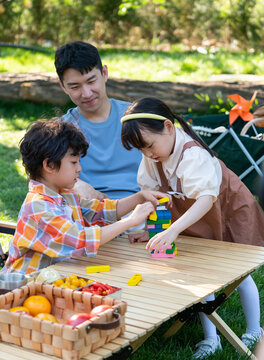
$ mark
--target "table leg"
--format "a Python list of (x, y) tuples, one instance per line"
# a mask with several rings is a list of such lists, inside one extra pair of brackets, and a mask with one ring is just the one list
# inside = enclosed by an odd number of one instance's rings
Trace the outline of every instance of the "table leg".
[(254, 355), (240, 339), (231, 329), (221, 318), (216, 312), (214, 312), (210, 315), (206, 315), (229, 342), (238, 350), (240, 354), (248, 356), (250, 360), (257, 360), (257, 359)]
[(139, 338), (130, 344), (133, 350), (132, 351), (133, 354), (149, 337), (158, 329), (156, 328), (154, 328), (154, 329), (148, 332), (143, 336)]
[(249, 274), (245, 275), (227, 286), (223, 292), (226, 294), (226, 299), (233, 293), (243, 280), (249, 276), (251, 274), (247, 273)]
[(177, 319), (169, 329), (163, 334), (163, 338), (166, 339), (174, 335), (185, 323), (186, 322), (183, 322), (179, 319)]
[(183, 311), (184, 316), (180, 316), (174, 323), (165, 333), (163, 336), (166, 339), (171, 336), (175, 334), (185, 323), (187, 319), (188, 319), (196, 313), (200, 312), (204, 312), (208, 317), (216, 326), (223, 334), (227, 339), (240, 353), (245, 354), (249, 354), (251, 360), (256, 359), (255, 357), (245, 345), (237, 336), (219, 316), (215, 312), (220, 306), (235, 290), (239, 285), (249, 274), (247, 274), (236, 280), (227, 286), (221, 294), (222, 295), (220, 303), (216, 301), (202, 302), (195, 304), (190, 308)]

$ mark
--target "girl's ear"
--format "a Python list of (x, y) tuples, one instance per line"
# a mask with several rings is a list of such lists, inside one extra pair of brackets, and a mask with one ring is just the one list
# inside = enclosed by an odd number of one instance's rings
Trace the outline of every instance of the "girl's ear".
[(48, 160), (50, 159), (47, 158), (43, 160), (43, 171), (44, 171), (50, 174), (54, 172), (55, 167), (53, 162), (48, 163)]
[(171, 121), (167, 119), (167, 120), (164, 121), (164, 127), (168, 132), (170, 135), (174, 134), (175, 128), (174, 130), (174, 125)]

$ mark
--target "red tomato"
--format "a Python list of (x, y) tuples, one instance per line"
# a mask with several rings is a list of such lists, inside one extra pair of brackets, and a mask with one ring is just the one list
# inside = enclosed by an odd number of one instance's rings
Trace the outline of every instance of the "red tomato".
[(117, 288), (107, 284), (103, 284), (99, 282), (96, 282), (89, 286), (82, 287), (82, 291), (89, 292), (96, 295), (100, 295), (103, 296), (111, 294), (118, 290), (117, 289)]
[(93, 316), (98, 316), (105, 311), (112, 308), (110, 307), (112, 306), (106, 305), (100, 305), (98, 306), (97, 306), (91, 310), (90, 315)]
[(92, 316), (90, 314), (86, 313), (78, 313), (76, 314), (71, 316), (67, 321), (66, 325), (76, 326), (84, 322), (85, 321), (90, 320), (90, 319)]

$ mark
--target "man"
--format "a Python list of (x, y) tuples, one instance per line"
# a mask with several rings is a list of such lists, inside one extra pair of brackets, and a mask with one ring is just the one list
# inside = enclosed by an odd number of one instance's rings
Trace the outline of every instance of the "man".
[[(89, 198), (96, 198), (100, 200), (104, 198), (118, 199), (131, 195), (140, 190), (137, 184), (137, 172), (142, 156), (140, 152), (135, 149), (128, 151), (121, 144), (121, 124), (120, 120), (128, 106), (128, 102), (108, 98), (106, 91), (106, 84), (108, 77), (108, 70), (106, 65), (103, 66), (97, 48), (88, 43), (80, 41), (74, 41), (66, 44), (57, 49), (55, 56), (55, 65), (61, 88), (70, 98), (77, 107), (69, 109), (62, 119), (73, 123), (81, 130), (90, 145), (86, 156), (81, 159), (82, 170), (80, 174), (80, 178), (74, 188), (81, 196)], [(142, 241), (148, 239), (139, 236), (129, 237), (131, 241), (135, 240)]]
[(142, 157), (138, 150), (126, 151), (121, 144), (121, 126), (120, 119), (130, 103), (114, 99), (109, 99), (106, 92), (106, 84), (108, 77), (108, 68), (102, 64), (98, 51), (93, 45), (80, 41), (73, 41), (62, 46), (56, 51), (55, 60), (55, 65), (61, 87), (77, 107), (71, 109), (62, 117), (64, 121), (70, 121), (81, 129), (90, 145), (87, 155), (81, 161), (82, 171), (75, 189), (82, 196), (101, 199), (106, 197), (113, 198), (122, 198), (139, 191), (136, 179), (138, 167)]

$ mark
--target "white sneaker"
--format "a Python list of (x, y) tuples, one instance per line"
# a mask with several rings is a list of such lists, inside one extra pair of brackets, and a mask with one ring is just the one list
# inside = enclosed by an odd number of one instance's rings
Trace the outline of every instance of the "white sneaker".
[(217, 340), (211, 339), (207, 339), (200, 342), (194, 347), (198, 348), (198, 349), (192, 357), (192, 359), (204, 359), (208, 357), (210, 355), (215, 353), (218, 349), (221, 350), (222, 350), (221, 341), (220, 342), (220, 338), (217, 334)]
[(242, 335), (241, 339), (244, 344), (248, 347), (250, 347), (256, 343), (257, 342), (258, 342), (264, 337), (264, 333), (262, 327), (259, 332), (251, 333), (246, 333)]

